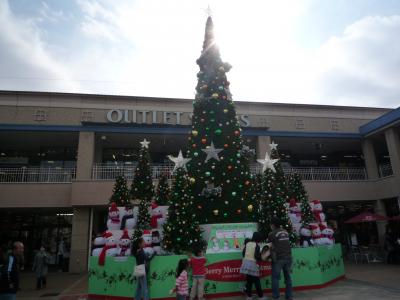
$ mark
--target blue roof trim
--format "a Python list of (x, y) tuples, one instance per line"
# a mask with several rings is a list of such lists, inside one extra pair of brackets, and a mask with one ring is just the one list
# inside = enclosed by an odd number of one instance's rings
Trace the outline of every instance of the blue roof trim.
[[(104, 125), (93, 123), (85, 123), (82, 125), (32, 125), (0, 124), (0, 131), (31, 131), (54, 132), (76, 132), (85, 131), (117, 133), (129, 133), (152, 134), (189, 134), (191, 126), (175, 125), (176, 126), (154, 125), (144, 125), (136, 124), (133, 126), (128, 124), (112, 125)], [(248, 136), (262, 136), (285, 137), (292, 137), (331, 138), (340, 138), (361, 139), (362, 135), (358, 133), (319, 132), (289, 131), (271, 131), (264, 128), (253, 128), (243, 128), (243, 135)]]
[(400, 107), (398, 107), (398, 108), (391, 111), (361, 126), (360, 126), (359, 130), (360, 132), (363, 136), (368, 134), (379, 129), (389, 125), (397, 121), (400, 121)]

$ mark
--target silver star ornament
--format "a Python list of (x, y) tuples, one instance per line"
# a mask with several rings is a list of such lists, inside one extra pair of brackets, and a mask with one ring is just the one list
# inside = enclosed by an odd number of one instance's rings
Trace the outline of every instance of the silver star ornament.
[(262, 171), (264, 172), (268, 169), (271, 169), (275, 174), (276, 172), (276, 168), (275, 170), (274, 164), (280, 160), (278, 159), (271, 159), (268, 153), (269, 152), (266, 152), (265, 157), (265, 159), (257, 159), (258, 162), (263, 165), (263, 167)]
[(220, 161), (220, 158), (218, 157), (218, 153), (224, 150), (222, 149), (216, 149), (212, 141), (211, 144), (211, 145), (205, 149), (200, 149), (207, 154), (207, 156), (205, 160), (205, 164), (206, 163), (211, 159), (217, 159), (215, 160)]
[(139, 143), (143, 146), (141, 147), (148, 149), (149, 147), (150, 141), (148, 141), (145, 139), (141, 142)]
[(182, 154), (182, 152), (180, 149), (178, 156), (176, 157), (171, 156), (173, 155), (168, 155), (168, 158), (175, 164), (172, 173), (174, 173), (177, 169), (182, 167), (184, 170), (188, 170), (186, 168), (186, 163), (187, 163), (192, 159), (186, 158), (184, 158)]
[(270, 145), (271, 152), (273, 150), (277, 150), (278, 146), (278, 144), (276, 144), (273, 140), (272, 143)]

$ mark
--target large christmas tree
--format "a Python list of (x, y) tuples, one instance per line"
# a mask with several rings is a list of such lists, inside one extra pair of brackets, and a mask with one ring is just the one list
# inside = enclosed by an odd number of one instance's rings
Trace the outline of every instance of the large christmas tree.
[(259, 220), (260, 230), (266, 236), (271, 231), (270, 226), (271, 217), (275, 217), (280, 220), (282, 227), (288, 231), (290, 236), (290, 240), (293, 245), (296, 241), (297, 237), (293, 230), (291, 222), (288, 216), (288, 212), (285, 204), (288, 199), (288, 193), (286, 184), (286, 180), (277, 148), (278, 145), (273, 142), (270, 146), (271, 150), (271, 156), (266, 153), (265, 159), (260, 159), (257, 161), (263, 164), (263, 184), (262, 182), (263, 195), (261, 201), (261, 211)]
[(243, 220), (249, 220), (254, 211), (249, 212), (248, 208), (250, 201), (246, 193), (251, 184), (249, 168), (246, 158), (242, 155), (243, 151), (242, 135), (229, 87), (229, 82), (226, 76), (231, 67), (228, 63), (222, 62), (219, 51), (214, 38), (212, 17), (208, 17), (206, 27), (202, 53), (197, 62), (200, 68), (196, 90), (196, 95), (193, 105), (192, 130), (189, 139), (189, 147), (188, 154), (192, 161), (188, 165), (188, 174), (190, 178), (190, 196), (198, 208), (198, 216), (203, 223), (237, 222)]
[(302, 220), (302, 225), (308, 225), (311, 223), (315, 222), (314, 218), (309, 201), (307, 192), (302, 182), (300, 175), (295, 173), (289, 175), (287, 180), (288, 186), (288, 194), (290, 199), (295, 199), (298, 203), (299, 201), (301, 206)]
[(169, 186), (167, 177), (164, 175), (162, 175), (159, 180), (158, 187), (157, 185), (156, 201), (158, 205), (167, 205), (169, 204), (170, 194), (170, 188)]
[(127, 182), (125, 177), (123, 175), (119, 175), (118, 177), (117, 175), (115, 182), (112, 195), (110, 199), (110, 202), (115, 202), (117, 206), (125, 206), (129, 204), (130, 204), (130, 199), (129, 190), (127, 186)]
[(205, 245), (203, 238), (202, 240), (201, 232), (198, 221), (196, 221), (196, 217), (195, 208), (190, 200), (188, 192), (188, 187), (189, 183), (185, 165), (190, 159), (183, 158), (181, 151), (177, 157), (170, 156), (170, 159), (174, 161), (175, 165), (176, 176), (174, 181), (170, 204), (168, 212), (168, 218), (167, 222), (164, 226), (164, 230), (163, 245), (166, 250), (179, 254), (186, 252), (192, 252), (196, 249), (202, 249)]
[(139, 200), (139, 205), (138, 218), (135, 232), (133, 238), (134, 240), (142, 236), (143, 230), (150, 229), (150, 215), (149, 210), (154, 193), (154, 190), (150, 167), (149, 142), (145, 140), (141, 142), (141, 147), (139, 153), (139, 157), (138, 164), (135, 170), (134, 177), (131, 188), (131, 197), (135, 200)]

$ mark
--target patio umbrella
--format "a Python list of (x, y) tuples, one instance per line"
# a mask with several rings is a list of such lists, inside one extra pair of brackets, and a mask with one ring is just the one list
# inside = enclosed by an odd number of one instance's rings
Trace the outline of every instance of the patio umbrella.
[(349, 224), (354, 223), (356, 223), (373, 222), (380, 221), (385, 221), (389, 219), (390, 218), (381, 215), (369, 212), (364, 212), (360, 214), (353, 217), (343, 223)]

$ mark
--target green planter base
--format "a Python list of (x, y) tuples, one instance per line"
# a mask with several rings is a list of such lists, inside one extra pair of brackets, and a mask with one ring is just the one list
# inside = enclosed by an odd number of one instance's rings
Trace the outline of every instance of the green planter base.
[[(321, 288), (344, 278), (344, 268), (340, 243), (332, 246), (324, 246), (308, 248), (293, 248), (293, 272), (292, 277), (294, 290), (299, 290)], [(133, 299), (136, 287), (136, 280), (132, 275), (135, 263), (134, 257), (107, 257), (105, 266), (98, 266), (98, 257), (91, 257), (89, 269), (89, 288), (88, 293), (91, 299)], [(241, 290), (245, 283), (243, 278), (239, 272), (241, 261), (241, 252), (234, 253), (206, 254), (208, 271), (205, 287), (206, 295), (214, 297), (225, 297), (242, 295)], [(169, 291), (175, 286), (175, 271), (178, 261), (186, 256), (157, 256), (151, 261), (150, 270), (148, 276), (150, 299), (175, 299), (174, 295), (169, 295)], [(261, 280), (263, 289), (270, 292), (271, 284), (271, 267), (268, 262), (261, 266), (263, 276)], [(284, 287), (283, 277), (280, 286)]]

